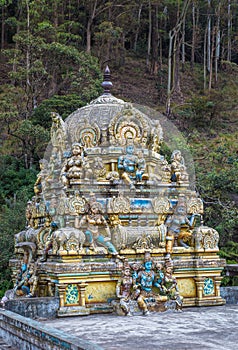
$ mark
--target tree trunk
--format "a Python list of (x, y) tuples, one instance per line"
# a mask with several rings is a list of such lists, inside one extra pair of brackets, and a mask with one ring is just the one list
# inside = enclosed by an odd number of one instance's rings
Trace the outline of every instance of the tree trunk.
[(152, 8), (151, 12), (152, 18), (152, 26), (151, 45), (151, 49), (152, 47), (151, 54), (151, 58), (150, 73), (154, 75), (157, 75), (158, 73), (158, 49), (159, 43), (158, 24), (158, 6), (156, 3)]
[(146, 63), (148, 70), (149, 68), (150, 61), (151, 49), (151, 42), (152, 26), (152, 20), (151, 5), (151, 1), (149, 0), (149, 29), (148, 33), (147, 50), (147, 56)]
[(196, 36), (196, 32), (195, 15), (195, 4), (193, 0), (192, 9), (192, 40), (191, 57), (191, 68), (193, 71), (195, 59), (195, 50)]
[(207, 60), (206, 56), (207, 50), (207, 28), (205, 29), (204, 38), (204, 54), (203, 69), (204, 85), (204, 92), (206, 89), (206, 83), (207, 67)]
[(208, 0), (208, 15), (207, 32), (207, 69), (210, 73), (211, 59), (211, 12), (211, 0)]
[(1, 31), (1, 50), (3, 50), (5, 45), (5, 9), (3, 5), (2, 6), (2, 14), (1, 12), (2, 16)]
[(91, 13), (89, 13), (89, 16), (87, 24), (86, 35), (86, 42), (87, 40), (86, 47), (86, 51), (87, 53), (91, 53), (91, 44), (92, 30), (92, 26), (94, 19), (96, 15), (97, 4), (97, 0), (94, 0), (94, 2), (92, 8)]
[(231, 36), (232, 24), (231, 9), (231, 5), (230, 0), (228, 0), (228, 23), (227, 28), (228, 26), (227, 31), (228, 29), (227, 38), (228, 38), (227, 41), (227, 61), (231, 61)]
[(219, 1), (217, 16), (216, 34), (216, 41), (215, 58), (215, 81), (217, 84), (218, 78), (218, 63), (220, 56), (220, 16), (221, 4)]
[(54, 13), (54, 27), (57, 28), (58, 26), (58, 5), (57, 0), (54, 0), (53, 8), (55, 9), (53, 9)]
[(167, 89), (167, 95), (166, 110), (166, 114), (168, 115), (170, 114), (171, 96), (171, 84), (172, 76), (171, 78), (172, 72), (172, 52), (173, 40), (173, 36), (172, 31), (169, 31), (169, 46), (168, 63), (168, 72)]
[(212, 87), (212, 83), (213, 67), (213, 61), (215, 46), (215, 28), (213, 28), (212, 35), (212, 46), (211, 51), (210, 66), (209, 83), (209, 88), (208, 86), (209, 91), (210, 91)]
[(86, 52), (89, 53), (91, 52), (91, 21), (89, 20), (87, 24), (86, 40), (87, 40), (86, 48)]
[[(190, 0), (186, 0), (183, 5), (182, 11), (180, 12), (179, 4), (178, 3), (177, 21), (176, 25), (173, 29), (169, 31), (169, 44), (168, 67), (168, 75), (167, 94), (166, 113), (170, 115), (171, 97), (171, 93), (175, 91), (181, 96), (180, 85), (179, 71), (180, 51), (181, 44), (180, 35), (181, 27), (185, 20), (188, 7)], [(172, 65), (172, 58), (173, 60), (173, 68)]]
[(182, 37), (182, 70), (184, 73), (185, 65), (185, 59), (186, 61), (185, 56), (185, 21), (183, 22)]
[(138, 36), (139, 36), (140, 25), (141, 15), (143, 4), (144, 3), (140, 3), (139, 6), (137, 20), (137, 25), (135, 35), (134, 48), (135, 53), (137, 49)]
[(180, 76), (179, 72), (180, 60), (180, 56), (181, 40), (179, 34), (179, 33), (175, 36), (174, 41), (174, 48), (173, 63), (174, 67), (173, 80), (173, 90), (174, 90), (179, 93), (180, 93)]
[(32, 108), (33, 103), (31, 89), (31, 85), (29, 73), (30, 71), (30, 42), (29, 44), (30, 38), (30, 15), (29, 0), (26, 1), (27, 20), (27, 39), (28, 41), (26, 51), (26, 86), (27, 104), (27, 109), (28, 113), (27, 113), (26, 117), (27, 119), (30, 115)]

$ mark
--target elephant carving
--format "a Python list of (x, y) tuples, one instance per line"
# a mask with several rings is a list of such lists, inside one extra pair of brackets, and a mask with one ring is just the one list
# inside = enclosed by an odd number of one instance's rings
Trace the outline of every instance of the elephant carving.
[(85, 235), (81, 230), (71, 227), (67, 227), (56, 230), (55, 233), (54, 231), (52, 238), (53, 242), (53, 246), (52, 251), (56, 254), (62, 251), (73, 252), (78, 253), (83, 250), (83, 245), (85, 241)]

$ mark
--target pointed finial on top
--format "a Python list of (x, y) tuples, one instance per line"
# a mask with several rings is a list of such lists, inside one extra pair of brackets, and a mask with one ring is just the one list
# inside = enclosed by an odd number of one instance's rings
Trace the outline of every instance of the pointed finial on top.
[(111, 77), (109, 68), (107, 65), (104, 72), (104, 80), (101, 85), (102, 85), (103, 89), (104, 89), (104, 93), (102, 94), (111, 94), (110, 89), (111, 89), (113, 85), (111, 81), (110, 80)]

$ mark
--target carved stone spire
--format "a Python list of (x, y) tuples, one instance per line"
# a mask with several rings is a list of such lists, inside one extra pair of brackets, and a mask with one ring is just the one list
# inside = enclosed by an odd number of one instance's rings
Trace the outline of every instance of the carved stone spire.
[(104, 72), (104, 80), (101, 85), (102, 85), (102, 86), (104, 90), (104, 91), (103, 95), (106, 95), (111, 94), (110, 89), (111, 89), (113, 85), (111, 81), (110, 80), (111, 77), (109, 68), (107, 65)]

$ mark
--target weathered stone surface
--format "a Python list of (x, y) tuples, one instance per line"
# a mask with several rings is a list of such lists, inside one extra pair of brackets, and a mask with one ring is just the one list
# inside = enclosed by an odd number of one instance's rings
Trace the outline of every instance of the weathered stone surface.
[(221, 297), (225, 299), (227, 304), (237, 304), (238, 306), (238, 286), (234, 286), (232, 287), (221, 287), (220, 290)]
[(6, 310), (0, 310), (0, 338), (2, 338), (16, 350), (50, 350), (103, 350), (100, 346), (94, 344), (89, 341), (78, 338), (74, 335), (65, 333), (63, 330), (59, 330), (52, 328), (52, 325), (43, 325), (38, 322)]
[(169, 311), (162, 313), (151, 313), (148, 317), (144, 316), (124, 317), (111, 314), (105, 315), (92, 315), (85, 317), (78, 317), (63, 319), (56, 319), (52, 321), (43, 321), (44, 325), (52, 326), (69, 334), (76, 335), (102, 346), (104, 350), (126, 350), (130, 349), (143, 350), (147, 349), (166, 350), (233, 350), (237, 348), (238, 316), (238, 305), (225, 305), (215, 307), (198, 307), (186, 308), (181, 312), (175, 312)]
[(5, 306), (6, 310), (12, 311), (25, 317), (28, 317), (34, 319), (40, 318), (44, 318), (48, 319), (53, 318), (57, 316), (57, 311), (59, 308), (59, 298), (55, 297), (45, 297), (43, 298), (25, 298), (15, 299), (7, 301)]

